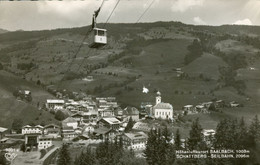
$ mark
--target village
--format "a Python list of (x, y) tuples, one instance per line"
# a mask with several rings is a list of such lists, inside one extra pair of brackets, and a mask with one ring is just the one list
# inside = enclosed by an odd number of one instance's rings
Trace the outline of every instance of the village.
[[(66, 116), (59, 124), (35, 125), (25, 125), (21, 128), (21, 132), (10, 130), (6, 128), (0, 127), (0, 133), (1, 149), (3, 150), (11, 146), (15, 146), (18, 141), (22, 141), (20, 147), (18, 144), (18, 150), (27, 153), (38, 153), (43, 162), (52, 160), (48, 157), (55, 157), (59, 148), (63, 143), (78, 147), (88, 147), (95, 151), (95, 145), (106, 140), (113, 142), (117, 139), (122, 138), (123, 146), (126, 149), (135, 151), (137, 157), (143, 157), (143, 152), (145, 149), (149, 133), (151, 129), (158, 129), (162, 127), (162, 121), (164, 121), (168, 126), (173, 127), (180, 118), (186, 115), (191, 115), (201, 113), (210, 113), (225, 107), (237, 107), (241, 105), (233, 101), (228, 104), (221, 100), (206, 102), (196, 105), (186, 105), (180, 110), (175, 110), (170, 103), (164, 103), (160, 92), (158, 91), (154, 100), (154, 102), (141, 102), (139, 108), (128, 106), (124, 108), (121, 108), (115, 97), (97, 97), (95, 98), (90, 95), (80, 100), (76, 101), (72, 99), (63, 99), (59, 98), (55, 99), (47, 99), (44, 107), (40, 108), (40, 111), (44, 110), (54, 114), (61, 113), (63, 117)], [(208, 146), (210, 146), (215, 133), (215, 129), (203, 129), (202, 133), (204, 140)], [(182, 137), (181, 142), (182, 142), (181, 146), (185, 149), (187, 139)], [(16, 160), (28, 159), (28, 157), (19, 157), (18, 153)], [(172, 131), (171, 136), (171, 143), (174, 143), (174, 134)], [(31, 92), (25, 92), (29, 94)]]

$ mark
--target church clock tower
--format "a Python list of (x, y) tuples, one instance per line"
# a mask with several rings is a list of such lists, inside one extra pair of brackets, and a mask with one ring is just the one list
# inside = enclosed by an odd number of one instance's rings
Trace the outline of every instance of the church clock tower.
[(156, 105), (160, 103), (161, 103), (161, 94), (158, 90), (156, 98)]

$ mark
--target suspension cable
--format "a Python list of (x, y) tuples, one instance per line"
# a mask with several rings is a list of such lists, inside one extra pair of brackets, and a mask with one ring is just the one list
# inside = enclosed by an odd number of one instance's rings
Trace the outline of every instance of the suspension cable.
[(143, 13), (138, 19), (135, 24), (137, 24), (144, 15), (149, 9), (155, 1), (156, 0), (153, 0), (147, 8)]
[(114, 11), (118, 5), (120, 1), (121, 0), (118, 0), (112, 11), (106, 21), (103, 27), (104, 29), (105, 27), (108, 22)]
[[(65, 73), (69, 72), (72, 65), (74, 61), (77, 57), (80, 51), (80, 50), (82, 47), (84, 43), (84, 42), (91, 31), (92, 29), (91, 25), (88, 30), (87, 31), (87, 32), (81, 42), (81, 43), (76, 52), (73, 59), (69, 64), (67, 69)], [(100, 11), (101, 9), (102, 8), (105, 1), (106, 0), (103, 0), (101, 6), (100, 7)], [(65, 75), (64, 73), (63, 80), (65, 76)]]

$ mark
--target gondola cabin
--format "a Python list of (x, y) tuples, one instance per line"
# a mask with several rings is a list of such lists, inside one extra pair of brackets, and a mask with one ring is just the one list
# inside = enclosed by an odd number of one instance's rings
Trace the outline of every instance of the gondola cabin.
[(90, 48), (98, 48), (103, 46), (107, 44), (107, 33), (106, 29), (94, 28), (93, 28), (91, 37), (93, 38), (91, 45), (90, 43)]

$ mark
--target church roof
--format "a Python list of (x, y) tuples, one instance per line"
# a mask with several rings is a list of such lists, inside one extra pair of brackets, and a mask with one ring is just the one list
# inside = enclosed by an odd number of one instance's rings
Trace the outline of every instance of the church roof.
[(172, 105), (168, 103), (159, 103), (153, 107), (155, 108), (153, 109), (173, 109)]

